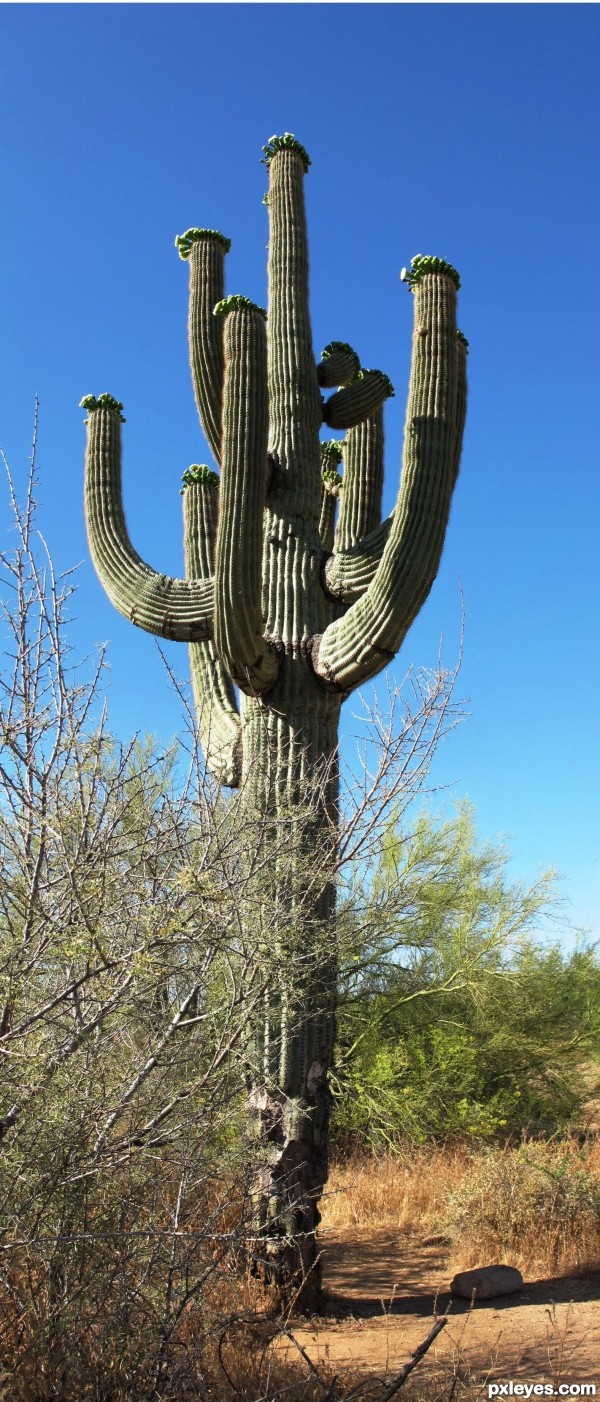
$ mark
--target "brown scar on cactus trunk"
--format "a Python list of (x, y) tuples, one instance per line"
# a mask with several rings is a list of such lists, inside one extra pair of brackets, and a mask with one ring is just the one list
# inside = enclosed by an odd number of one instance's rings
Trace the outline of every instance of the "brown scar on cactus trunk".
[[(384, 371), (362, 369), (357, 352), (344, 341), (331, 341), (316, 363), (309, 314), (309, 263), (303, 187), (310, 161), (302, 145), (288, 132), (263, 148), (269, 183), (268, 304), (266, 314), (243, 296), (224, 297), (224, 263), (230, 242), (216, 229), (193, 227), (175, 241), (190, 270), (189, 350), (194, 391), (202, 427), (220, 473), (196, 464), (183, 475), (185, 576), (173, 579), (147, 566), (130, 543), (121, 497), (122, 405), (109, 395), (87, 396), (86, 515), (90, 551), (98, 574), (115, 607), (145, 630), (188, 643), (200, 741), (213, 776), (226, 787), (240, 786), (240, 802), (257, 839), (249, 859), (261, 860), (272, 884), (264, 892), (280, 934), (275, 973), (264, 995), (247, 1061), (247, 1105), (257, 1159), (252, 1267), (276, 1305), (316, 1312), (320, 1305), (319, 1200), (326, 1182), (336, 997), (335, 882), (327, 867), (306, 898), (306, 870), (324, 850), (334, 857), (338, 820), (338, 730), (341, 702), (393, 658), (430, 590), (439, 565), (461, 451), (466, 403), (466, 342), (455, 320), (458, 273), (446, 260), (418, 255), (402, 275), (414, 298), (414, 327), (400, 488), (395, 509), (386, 522), (381, 519), (384, 455), (384, 404), (394, 391)], [(294, 838), (283, 859), (273, 834), (292, 817)], [(343, 441), (320, 442), (323, 422), (346, 433)]]

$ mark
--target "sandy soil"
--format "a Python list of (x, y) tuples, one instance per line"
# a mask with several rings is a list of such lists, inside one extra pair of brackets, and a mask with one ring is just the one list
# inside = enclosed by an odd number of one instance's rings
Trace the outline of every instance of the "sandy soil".
[(399, 1370), (428, 1332), (435, 1314), (449, 1313), (449, 1322), (418, 1369), (421, 1377), (424, 1371), (449, 1377), (452, 1368), (465, 1378), (537, 1383), (595, 1383), (600, 1397), (600, 1273), (565, 1278), (529, 1280), (520, 1293), (471, 1306), (449, 1295), (449, 1283), (454, 1273), (448, 1250), (442, 1245), (425, 1245), (422, 1238), (353, 1232), (322, 1232), (327, 1316), (292, 1328), (295, 1337), (314, 1362), (332, 1364), (338, 1373), (342, 1366), (384, 1378)]

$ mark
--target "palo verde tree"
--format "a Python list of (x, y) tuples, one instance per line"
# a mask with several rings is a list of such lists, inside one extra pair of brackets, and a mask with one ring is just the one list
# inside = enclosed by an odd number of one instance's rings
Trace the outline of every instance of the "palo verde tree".
[[(265, 901), (279, 905), (280, 948), (249, 1062), (250, 1101), (265, 1150), (265, 1166), (257, 1191), (264, 1274), (308, 1308), (318, 1299), (318, 1270), (314, 1270), (317, 1205), (327, 1174), (328, 1071), (333, 1045), (336, 984), (333, 865), (314, 860), (333, 851), (338, 813), (338, 724), (342, 700), (382, 670), (398, 651), (437, 574), (460, 456), (466, 401), (466, 342), (456, 326), (457, 271), (443, 259), (417, 256), (403, 276), (414, 296), (414, 329), (401, 484), (396, 509), (381, 522), (384, 453), (383, 404), (394, 391), (384, 372), (363, 368), (352, 346), (332, 340), (315, 364), (309, 315), (308, 254), (303, 188), (310, 157), (289, 132), (263, 148), (269, 179), (268, 312), (241, 296), (224, 297), (224, 261), (230, 242), (213, 228), (191, 228), (175, 241), (190, 270), (189, 346), (193, 382), (200, 420), (220, 473), (196, 464), (183, 477), (185, 578), (167, 577), (146, 565), (129, 542), (121, 496), (121, 404), (109, 395), (89, 396), (85, 502), (90, 548), (97, 572), (113, 604), (132, 622), (155, 635), (188, 643), (200, 738), (210, 770), (223, 785), (241, 788), (241, 801), (260, 822), (250, 829), (259, 835), (247, 861), (264, 864)], [(346, 434), (342, 443), (320, 442), (323, 426)], [(281, 824), (289, 824), (289, 843), (281, 843)]]

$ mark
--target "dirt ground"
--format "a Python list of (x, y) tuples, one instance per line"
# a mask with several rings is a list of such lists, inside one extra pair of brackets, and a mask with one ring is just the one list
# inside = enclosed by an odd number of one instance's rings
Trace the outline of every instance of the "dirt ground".
[(327, 1316), (292, 1328), (295, 1337), (315, 1364), (331, 1364), (337, 1373), (343, 1366), (383, 1378), (398, 1371), (428, 1333), (435, 1315), (449, 1313), (449, 1322), (419, 1366), (419, 1375), (451, 1376), (454, 1371), (476, 1383), (491, 1380), (538, 1383), (594, 1383), (600, 1392), (600, 1273), (552, 1279), (527, 1280), (520, 1293), (473, 1305), (449, 1295), (449, 1284), (455, 1271), (447, 1248), (440, 1244), (426, 1245), (422, 1237), (353, 1231), (322, 1232)]

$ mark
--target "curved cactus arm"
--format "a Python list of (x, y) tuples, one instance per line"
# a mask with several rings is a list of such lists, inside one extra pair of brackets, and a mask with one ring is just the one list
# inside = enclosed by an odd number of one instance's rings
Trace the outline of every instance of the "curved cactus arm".
[[(214, 641), (189, 644), (190, 665), (199, 736), (207, 765), (216, 782), (237, 788), (241, 780), (241, 727), (233, 684), (218, 656)], [(184, 553), (187, 578), (210, 579), (213, 571), (218, 509), (218, 477), (208, 469), (194, 467), (185, 474), (186, 487), (183, 494), (184, 538)]]
[(323, 682), (346, 693), (377, 674), (397, 651), (431, 587), (439, 565), (460, 454), (465, 400), (465, 353), (455, 331), (456, 281), (445, 269), (432, 269), (414, 283), (415, 317), (401, 487), (390, 533), (376, 574), (365, 594), (354, 603), (343, 618), (331, 622), (321, 637), (314, 640), (312, 659), (315, 672)]
[(88, 396), (81, 404), (88, 409), (88, 428), (85, 475), (85, 512), (89, 546), (95, 568), (109, 598), (118, 610), (139, 627), (160, 637), (188, 642), (209, 638), (213, 635), (213, 580), (184, 580), (158, 573), (146, 564), (133, 548), (129, 539), (122, 503), (121, 474), (121, 406), (114, 400), (108, 405), (109, 396)]
[(323, 404), (323, 422), (333, 429), (349, 429), (361, 423), (377, 411), (387, 398), (394, 395), (394, 390), (388, 376), (380, 370), (361, 370), (355, 379), (332, 396)]
[(355, 379), (360, 371), (361, 367), (358, 355), (348, 343), (334, 341), (325, 346), (321, 354), (321, 359), (317, 367), (317, 377), (319, 385), (324, 388), (330, 388), (345, 385)]
[(234, 682), (248, 695), (260, 694), (272, 686), (278, 673), (278, 656), (263, 638), (262, 591), (263, 515), (266, 496), (268, 469), (267, 453), (268, 417), (265, 313), (244, 298), (233, 297), (220, 304), (216, 312), (224, 317), (224, 345), (225, 363), (223, 405), (222, 470), (215, 566), (215, 640), (218, 654)]
[(373, 531), (380, 524), (384, 471), (384, 444), (383, 405), (367, 419), (349, 430), (344, 443), (344, 490), (342, 494), (339, 519), (335, 539), (335, 549), (343, 551), (349, 549)]
[(323, 582), (327, 594), (341, 603), (350, 604), (362, 596), (373, 581), (380, 563), (392, 528), (394, 513), (385, 520), (368, 535), (346, 550), (333, 552), (326, 561), (323, 572)]
[[(392, 528), (394, 517), (394, 512), (368, 534), (346, 549), (336, 549), (325, 562), (323, 580), (327, 594), (343, 604), (350, 604), (362, 596), (374, 579)], [(458, 473), (466, 409), (466, 357), (468, 343), (461, 332), (457, 331), (457, 388), (455, 460), (453, 471), (453, 481)], [(346, 458), (342, 499), (342, 511), (345, 505), (345, 495), (349, 487), (348, 472), (348, 462)], [(361, 429), (349, 431), (345, 443), (356, 433), (360, 433)], [(340, 532), (338, 528), (335, 544), (337, 546)]]
[(231, 242), (215, 230), (193, 228), (175, 239), (181, 257), (190, 263), (188, 331), (190, 364), (195, 397), (201, 424), (216, 461), (220, 466), (221, 458), (221, 418), (223, 375), (222, 323), (213, 316), (214, 306), (222, 300), (224, 292), (224, 259)]

